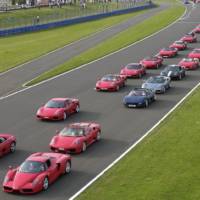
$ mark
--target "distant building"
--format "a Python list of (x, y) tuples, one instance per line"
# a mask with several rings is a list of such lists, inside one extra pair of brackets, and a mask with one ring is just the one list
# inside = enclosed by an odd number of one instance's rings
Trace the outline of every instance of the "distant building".
[(12, 5), (12, 4), (11, 0), (0, 0), (0, 7), (7, 7)]

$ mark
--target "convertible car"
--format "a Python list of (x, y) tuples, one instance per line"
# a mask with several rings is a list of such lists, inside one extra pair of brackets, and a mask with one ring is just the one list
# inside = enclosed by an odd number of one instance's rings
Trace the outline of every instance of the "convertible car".
[(68, 116), (74, 113), (78, 113), (80, 109), (79, 99), (67, 98), (54, 98), (50, 100), (45, 104), (45, 105), (39, 108), (36, 115), (38, 119), (49, 120), (65, 120), (67, 117)]
[(0, 157), (10, 152), (13, 153), (15, 151), (16, 147), (16, 140), (15, 136), (14, 136), (10, 134), (0, 133)]
[(4, 179), (3, 185), (3, 189), (5, 192), (14, 193), (32, 194), (43, 190), (47, 190), (49, 186), (49, 184), (53, 183), (60, 175), (69, 173), (71, 169), (71, 159), (70, 155), (63, 154), (57, 153), (46, 153), (38, 152), (40, 153), (35, 153), (28, 157), (19, 167), (15, 168), (10, 167)]
[(169, 47), (168, 48), (164, 48), (160, 50), (159, 55), (160, 56), (167, 58), (175, 57), (178, 53), (178, 49), (177, 48)]
[(142, 88), (150, 89), (154, 91), (156, 93), (165, 93), (170, 87), (171, 78), (170, 77), (162, 76), (154, 76), (149, 78), (142, 84)]
[(161, 71), (160, 75), (163, 76), (167, 76), (171, 78), (172, 79), (177, 79), (181, 80), (184, 76), (185, 78), (185, 69), (178, 65), (170, 65), (166, 67), (165, 67), (163, 71)]
[(197, 48), (195, 49), (187, 55), (189, 56), (187, 57), (192, 58), (196, 58), (200, 60), (200, 48)]
[(150, 69), (148, 68), (153, 69), (153, 68), (158, 69), (161, 65), (162, 67), (163, 60), (164, 59), (160, 56), (150, 56), (152, 57), (147, 57), (140, 61), (140, 65), (141, 63), (145, 68)]
[(122, 75), (114, 74), (109, 74), (104, 76), (99, 80), (97, 81), (95, 89), (97, 90), (95, 91), (118, 91), (120, 88), (125, 86), (126, 82), (126, 76)]
[(199, 59), (195, 58), (184, 58), (179, 62), (178, 66), (179, 65), (183, 68), (187, 70), (192, 70), (197, 69), (200, 65)]
[(146, 74), (146, 70), (144, 66), (139, 63), (131, 63), (127, 65), (120, 71), (120, 75), (123, 75), (127, 77), (136, 77), (140, 78), (144, 75)]
[(183, 41), (179, 40), (180, 41), (175, 41), (174, 43), (170, 45), (170, 47), (175, 48), (177, 48), (179, 50), (185, 50), (187, 47), (187, 43)]
[(155, 93), (155, 92), (149, 89), (143, 88), (135, 88), (127, 95), (123, 98), (123, 104), (127, 107), (131, 108), (140, 107), (148, 107), (150, 103), (151, 103), (156, 100)]
[(78, 123), (73, 123), (68, 125), (55, 136), (52, 139), (50, 143), (50, 147), (52, 151), (56, 152), (67, 153), (65, 152), (73, 153), (77, 153), (84, 152), (88, 146), (95, 142), (95, 141), (99, 141), (101, 136), (101, 128), (99, 124), (91, 122), (82, 122)]

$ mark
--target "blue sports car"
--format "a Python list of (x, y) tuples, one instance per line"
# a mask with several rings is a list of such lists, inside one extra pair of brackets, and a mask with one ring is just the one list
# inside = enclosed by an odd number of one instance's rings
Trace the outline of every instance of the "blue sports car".
[(155, 92), (149, 89), (143, 88), (136, 88), (132, 90), (129, 94), (124, 97), (123, 102), (126, 107), (148, 107), (150, 103), (153, 103), (151, 102), (155, 101), (156, 97), (155, 96)]
[(166, 90), (170, 88), (171, 77), (170, 79), (170, 77), (162, 76), (154, 76), (149, 78), (142, 84), (142, 88), (150, 89), (154, 91), (156, 93), (165, 93)]

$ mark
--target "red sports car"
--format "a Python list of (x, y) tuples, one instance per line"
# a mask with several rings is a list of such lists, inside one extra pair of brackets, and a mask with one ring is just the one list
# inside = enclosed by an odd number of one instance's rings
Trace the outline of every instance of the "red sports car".
[(95, 90), (96, 89), (98, 91), (117, 91), (121, 88), (119, 87), (124, 87), (126, 83), (126, 76), (114, 74), (109, 74), (104, 76), (98, 81), (97, 81)]
[(185, 42), (192, 43), (197, 42), (197, 38), (195, 34), (193, 33), (189, 33), (187, 34), (183, 37), (179, 40), (181, 40)]
[(96, 141), (100, 140), (101, 134), (101, 128), (99, 124), (91, 122), (83, 122), (79, 123), (74, 123), (70, 124), (58, 133), (57, 135), (53, 137), (50, 143), (50, 147), (52, 151), (57, 152), (65, 153), (68, 152), (73, 153), (77, 153), (84, 152), (88, 146)]
[(80, 109), (79, 99), (67, 98), (54, 98), (50, 100), (45, 104), (45, 105), (39, 108), (36, 115), (38, 119), (51, 120), (64, 120), (70, 115), (73, 113), (78, 113)]
[(187, 55), (189, 56), (187, 57), (192, 58), (198, 58), (200, 61), (200, 48), (197, 48), (195, 49)]
[(193, 70), (198, 68), (200, 64), (199, 59), (195, 58), (185, 58), (181, 60), (178, 65), (179, 65), (187, 70)]
[(66, 155), (58, 153), (45, 153), (39, 152), (41, 153), (37, 153), (33, 154), (26, 159), (19, 167), (15, 168), (10, 167), (10, 168), (6, 175), (4, 179), (3, 185), (3, 189), (5, 192), (14, 193), (32, 194), (43, 190), (47, 190), (49, 185), (50, 184), (54, 182), (60, 175), (69, 173), (71, 169), (71, 159), (70, 155)]
[(160, 56), (155, 55), (157, 56), (147, 57), (140, 61), (140, 65), (141, 63), (145, 68), (149, 68), (153, 69), (151, 68), (156, 68), (156, 69), (160, 67), (161, 66), (162, 66), (163, 60), (164, 59)]
[(175, 41), (174, 43), (170, 45), (170, 47), (177, 48), (179, 50), (185, 50), (187, 47), (187, 43), (183, 41), (179, 40), (180, 41)]
[(13, 153), (15, 151), (16, 147), (16, 140), (15, 136), (14, 136), (10, 134), (0, 133), (0, 157), (4, 155), (5, 154), (9, 153), (9, 152)]
[(200, 31), (200, 25), (199, 25), (194, 29), (193, 30), (194, 33), (198, 33), (199, 35)]
[(175, 57), (178, 53), (178, 49), (177, 48), (169, 47), (168, 48), (164, 48), (160, 50), (159, 55), (160, 56), (168, 58), (173, 57)]
[(120, 75), (123, 75), (127, 77), (136, 77), (140, 78), (144, 75), (146, 74), (146, 70), (144, 66), (139, 63), (131, 63), (127, 65), (120, 71)]

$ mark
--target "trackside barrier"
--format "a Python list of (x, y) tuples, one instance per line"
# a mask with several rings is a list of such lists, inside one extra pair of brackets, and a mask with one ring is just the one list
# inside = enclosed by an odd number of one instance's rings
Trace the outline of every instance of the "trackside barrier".
[(132, 12), (151, 8), (156, 7), (156, 5), (152, 3), (148, 3), (147, 5), (139, 6), (131, 8), (113, 11), (111, 12), (102, 13), (88, 16), (80, 17), (54, 22), (49, 23), (45, 24), (35, 25), (22, 27), (14, 28), (10, 29), (0, 30), (0, 37), (7, 36), (9, 36), (24, 33), (36, 31), (39, 31), (53, 28), (70, 25), (78, 23), (90, 21), (99, 19), (110, 16), (123, 14)]

